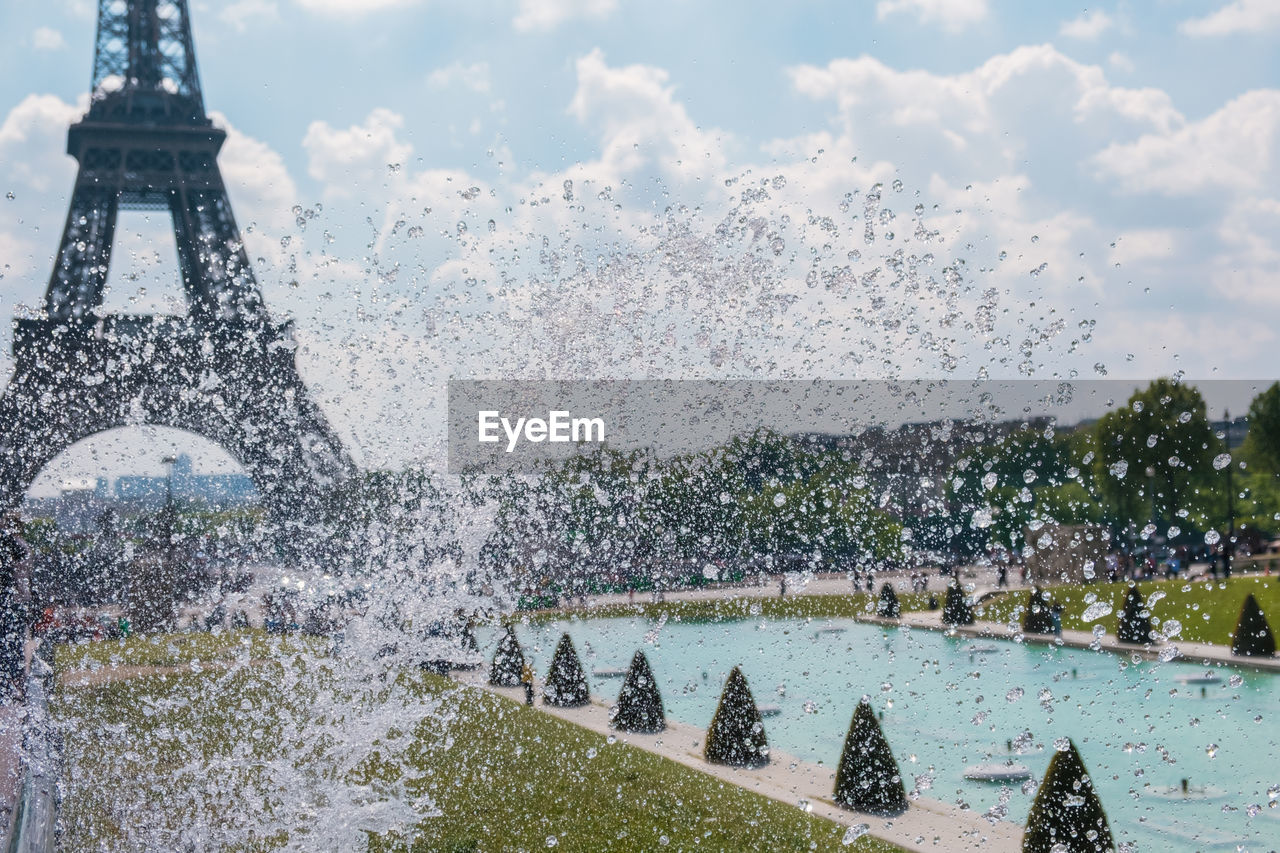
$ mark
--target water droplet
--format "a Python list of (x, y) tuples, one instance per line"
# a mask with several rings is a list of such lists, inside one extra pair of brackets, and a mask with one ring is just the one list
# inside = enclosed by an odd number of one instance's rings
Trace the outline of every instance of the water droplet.
[(1108, 615), (1113, 612), (1113, 608), (1112, 604), (1106, 601), (1097, 601), (1088, 606), (1081, 615), (1081, 620), (1086, 623), (1094, 622)]
[(859, 839), (868, 833), (870, 830), (869, 824), (858, 824), (848, 827), (842, 838), (841, 842), (843, 846), (848, 846), (853, 844)]

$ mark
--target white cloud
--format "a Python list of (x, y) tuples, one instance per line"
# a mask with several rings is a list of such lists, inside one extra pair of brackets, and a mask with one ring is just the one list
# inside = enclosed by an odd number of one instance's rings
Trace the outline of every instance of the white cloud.
[(32, 39), (32, 45), (36, 50), (47, 51), (61, 50), (67, 47), (66, 41), (60, 31), (42, 25), (35, 30)]
[[(256, 223), (255, 233), (267, 228), (268, 233), (260, 236), (267, 248), (276, 247), (279, 236), (293, 226), (295, 218), (291, 210), (298, 199), (297, 189), (280, 154), (265, 143), (245, 134), (230, 124), (221, 113), (213, 113), (214, 121), (228, 132), (227, 139), (217, 159), (239, 219), (244, 223)], [(246, 242), (254, 242), (253, 234), (246, 237)]]
[(395, 7), (412, 5), (421, 2), (421, 0), (296, 0), (297, 4), (307, 11), (336, 16), (351, 17)]
[(275, 0), (236, 0), (223, 8), (218, 16), (238, 31), (243, 32), (255, 23), (275, 21), (279, 19), (279, 11)]
[(1126, 265), (1133, 263), (1156, 260), (1166, 260), (1173, 257), (1178, 241), (1176, 233), (1169, 229), (1137, 229), (1124, 232), (1116, 240), (1108, 256), (1108, 263)]
[(1114, 24), (1112, 17), (1102, 10), (1096, 10), (1069, 21), (1064, 22), (1061, 26), (1059, 32), (1066, 37), (1085, 40), (1095, 40)]
[(491, 87), (489, 63), (483, 61), (465, 65), (459, 61), (448, 66), (432, 70), (427, 79), (428, 85), (434, 88), (443, 89), (461, 86), (482, 94), (488, 93)]
[(395, 138), (397, 131), (404, 126), (403, 116), (385, 108), (377, 108), (371, 112), (363, 123), (343, 130), (334, 128), (322, 121), (316, 121), (309, 126), (303, 141), (309, 160), (309, 172), (313, 178), (325, 184), (328, 192), (337, 196), (351, 196), (387, 180), (387, 175), (395, 175), (412, 153), (412, 146)]
[(1280, 249), (1275, 236), (1280, 233), (1280, 199), (1249, 197), (1235, 203), (1219, 227), (1222, 250), (1213, 260), (1211, 278), (1217, 292), (1238, 303), (1267, 306), (1273, 310), (1280, 307), (1280, 289), (1277, 285), (1277, 272), (1280, 268)]
[(667, 71), (652, 66), (634, 65), (623, 67), (609, 67), (598, 49), (576, 61), (578, 86), (569, 107), (570, 113), (600, 135), (600, 162), (588, 168), (600, 168), (617, 177), (649, 165), (682, 180), (710, 176), (726, 167), (721, 138), (714, 133), (705, 132), (692, 120), (683, 104), (676, 101)]
[(1172, 126), (1163, 132), (1147, 134), (1132, 142), (1110, 144), (1092, 160), (1099, 174), (1118, 179), (1126, 190), (1176, 196), (1226, 188), (1248, 193), (1268, 184), (1276, 189), (1278, 151), (1280, 144), (1280, 90), (1260, 90), (1242, 94), (1202, 120), (1181, 126)]
[(65, 137), (68, 126), (82, 116), (85, 108), (64, 102), (55, 95), (29, 95), (11, 110), (0, 125), (0, 151), (3, 155), (8, 186), (18, 190), (27, 189), (37, 193), (65, 190), (75, 173), (75, 162), (65, 154)]
[(891, 68), (871, 57), (835, 60), (824, 66), (799, 66), (789, 70), (796, 91), (813, 98), (834, 100), (846, 132), (858, 149), (894, 150), (903, 164), (981, 180), (1017, 172), (1021, 160), (1030, 155), (1057, 173), (1085, 157), (1102, 140), (1154, 130), (1165, 131), (1182, 123), (1167, 94), (1155, 89), (1132, 89), (1110, 85), (1101, 68), (1076, 62), (1049, 45), (1021, 47), (990, 59), (972, 71), (951, 75)]
[(1194, 36), (1219, 36), (1237, 33), (1259, 33), (1275, 28), (1280, 28), (1280, 4), (1274, 0), (1233, 0), (1220, 9), (1204, 17), (1185, 20), (1179, 25), (1182, 32)]
[(1136, 66), (1132, 59), (1122, 52), (1118, 51), (1114, 51), (1108, 57), (1108, 64), (1117, 71), (1124, 73), (1129, 73), (1135, 70)]
[(601, 19), (609, 15), (617, 9), (618, 0), (519, 0), (516, 16), (513, 20), (513, 25), (520, 30), (549, 30), (570, 19), (578, 17), (585, 17)]
[(985, 19), (989, 13), (988, 0), (878, 0), (876, 7), (877, 18), (881, 20), (895, 14), (909, 14), (915, 16), (922, 24), (939, 24), (949, 30), (956, 31)]

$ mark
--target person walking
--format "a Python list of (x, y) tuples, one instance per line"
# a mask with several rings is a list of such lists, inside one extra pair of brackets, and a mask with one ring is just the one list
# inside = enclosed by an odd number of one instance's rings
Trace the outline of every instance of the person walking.
[(20, 703), (25, 695), (26, 655), (26, 643), (29, 633), (31, 551), (23, 536), (21, 519), (16, 512), (9, 512), (0, 517), (0, 703)]
[(534, 703), (533, 672), (529, 662), (525, 661), (522, 667), (521, 678), (521, 683), (524, 689), (525, 699), (526, 705), (532, 706)]
[(1062, 621), (1063, 605), (1055, 601), (1051, 606), (1050, 611), (1055, 638), (1061, 639), (1062, 635)]

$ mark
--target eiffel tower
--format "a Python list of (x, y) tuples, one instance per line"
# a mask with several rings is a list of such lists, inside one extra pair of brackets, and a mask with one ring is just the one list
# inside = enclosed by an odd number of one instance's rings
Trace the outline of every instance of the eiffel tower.
[[(0, 401), (0, 508), (13, 508), (42, 468), (73, 443), (110, 428), (146, 424), (168, 426), (200, 435), (220, 445), (248, 470), (273, 521), (306, 524), (315, 517), (324, 487), (350, 475), (353, 465), (297, 373), (291, 325), (273, 322), (267, 313), (234, 218), (216, 158), (226, 134), (206, 116), (196, 67), (187, 0), (99, 0), (90, 110), (68, 130), (68, 152), (80, 164), (60, 245), (48, 284), (42, 317), (15, 321), (13, 344), (15, 371)], [(188, 313), (183, 316), (108, 314), (102, 308), (117, 215), (120, 210), (168, 210), (171, 215)]]

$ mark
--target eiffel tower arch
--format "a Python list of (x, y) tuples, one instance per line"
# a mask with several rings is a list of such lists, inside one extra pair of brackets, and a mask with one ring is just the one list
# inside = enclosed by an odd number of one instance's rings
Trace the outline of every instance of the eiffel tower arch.
[[(67, 150), (79, 167), (60, 246), (48, 284), (42, 317), (15, 321), (13, 344), (15, 369), (0, 401), (0, 508), (14, 507), (42, 468), (76, 441), (115, 427), (147, 424), (173, 427), (208, 438), (228, 451), (251, 475), (274, 522), (307, 523), (316, 516), (325, 487), (350, 475), (354, 467), (297, 373), (291, 325), (270, 319), (251, 269), (216, 159), (226, 134), (207, 118), (199, 83), (186, 0), (100, 0), (90, 106), (84, 118), (70, 127)], [(105, 313), (102, 306), (117, 216), (120, 209), (167, 210), (171, 214), (188, 314), (178, 317)]]

